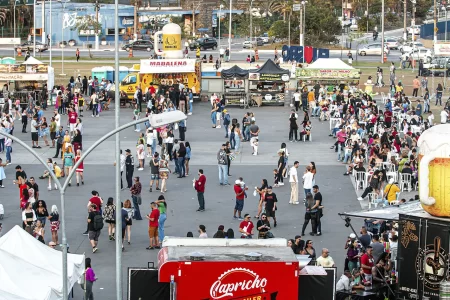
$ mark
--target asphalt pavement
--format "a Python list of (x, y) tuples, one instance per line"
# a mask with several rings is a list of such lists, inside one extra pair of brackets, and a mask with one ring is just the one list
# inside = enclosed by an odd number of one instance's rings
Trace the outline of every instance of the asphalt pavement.
[[(318, 170), (316, 180), (323, 195), (324, 215), (322, 222), (322, 236), (304, 237), (313, 241), (318, 256), (323, 246), (328, 248), (338, 267), (338, 273), (342, 272), (345, 258), (344, 243), (350, 231), (336, 213), (361, 209), (349, 177), (341, 175), (345, 172), (345, 166), (337, 162), (335, 152), (329, 148), (334, 141), (328, 136), (330, 124), (313, 119), (312, 142), (288, 143), (289, 108), (277, 107), (251, 108), (261, 129), (259, 156), (252, 156), (249, 143), (241, 143), (241, 152), (232, 163), (230, 182), (234, 182), (239, 177), (243, 177), (249, 189), (243, 213), (256, 214), (258, 201), (252, 194), (252, 188), (260, 185), (263, 177), (273, 184), (273, 170), (277, 164), (277, 152), (282, 142), (286, 142), (290, 153), (289, 162), (300, 161), (299, 174), (303, 173), (306, 165), (311, 161), (315, 162)], [(197, 236), (198, 224), (205, 224), (209, 236), (213, 236), (220, 224), (238, 231), (239, 222), (233, 219), (234, 197), (233, 188), (220, 186), (218, 180), (216, 154), (224, 140), (224, 129), (211, 129), (209, 103), (194, 103), (194, 115), (188, 117), (186, 136), (192, 147), (192, 155), (190, 176), (182, 179), (171, 176), (168, 181), (168, 191), (165, 196), (168, 202), (168, 217), (165, 228), (166, 236), (185, 236), (189, 230)], [(87, 236), (82, 235), (86, 227), (86, 206), (92, 190), (97, 190), (104, 199), (114, 195), (114, 156), (112, 152), (114, 141), (113, 137), (101, 144), (85, 161), (85, 185), (78, 187), (73, 184), (66, 191), (66, 212), (67, 236), (71, 253), (83, 253), (92, 259), (93, 268), (99, 279), (94, 285), (95, 299), (115, 299), (115, 244), (108, 241), (106, 228), (102, 231), (98, 252), (93, 255)], [(7, 178), (4, 182), (5, 188), (1, 190), (0, 202), (6, 207), (2, 230), (6, 232), (15, 225), (21, 224), (18, 191), (12, 182), (15, 173), (14, 168), (19, 163), (29, 176), (40, 177), (44, 168), (20, 146), (13, 144), (12, 165), (5, 167)], [(123, 254), (123, 292), (126, 300), (128, 267), (147, 267), (147, 262), (157, 262), (157, 251), (148, 251), (147, 221), (133, 221), (131, 245), (126, 245)], [(301, 233), (305, 209), (303, 205), (293, 206), (288, 204), (291, 187), (287, 184), (274, 190), (279, 200), (277, 214), (278, 226), (272, 230), (276, 237), (292, 238)], [(83, 121), (84, 127), (83, 146), (85, 150), (102, 136), (114, 128), (114, 111), (104, 111), (99, 118), (93, 118), (86, 112)], [(198, 206), (195, 192), (192, 187), (192, 180), (200, 167), (204, 170), (207, 177), (205, 198), (206, 202), (206, 212), (196, 212)], [(140, 176), (143, 186), (141, 211), (148, 214), (150, 202), (157, 199), (159, 193), (148, 191), (149, 169), (147, 165), (143, 172), (135, 170), (135, 175)], [(60, 208), (59, 191), (46, 191), (46, 181), (38, 179), (42, 199), (46, 201), (49, 208), (55, 203)], [(122, 149), (135, 149), (138, 134), (130, 128), (123, 131), (120, 136)], [(54, 150), (44, 146), (36, 151), (44, 159), (54, 156)], [(121, 124), (131, 121), (133, 112), (129, 109), (121, 109)], [(229, 107), (231, 117), (241, 120), (245, 110)], [(14, 135), (31, 145), (31, 136), (16, 129)], [(81, 288), (74, 286), (75, 299), (82, 299)], [(130, 197), (130, 192), (126, 190), (121, 192), (122, 201)], [(45, 239), (47, 243), (51, 239), (48, 224)], [(66, 124), (67, 117), (63, 115), (61, 124)], [(354, 220), (354, 226), (358, 227), (361, 223)], [(44, 113), (49, 118), (51, 110)], [(300, 187), (300, 199), (304, 195)], [(305, 233), (311, 232), (309, 225)], [(5, 162), (4, 154), (0, 155)]]

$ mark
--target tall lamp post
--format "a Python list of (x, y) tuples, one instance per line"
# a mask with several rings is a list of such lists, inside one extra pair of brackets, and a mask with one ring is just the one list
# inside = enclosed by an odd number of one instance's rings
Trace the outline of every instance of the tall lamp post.
[(251, 45), (250, 43), (251, 46), (252, 44), (252, 29), (253, 31), (252, 24), (252, 16), (253, 12), (252, 14), (253, 4), (253, 0), (250, 0), (250, 11), (249, 9), (250, 17), (250, 28), (249, 37)]
[[(384, 33), (384, 25), (385, 5), (385, 0), (382, 0), (382, 4), (381, 21), (381, 49), (382, 47), (381, 56), (381, 63), (384, 63), (384, 55), (385, 51), (384, 46), (385, 48)], [(386, 55), (387, 57), (387, 54)]]
[(35, 57), (36, 53), (36, 0), (34, 0), (33, 3), (33, 57)]
[(62, 66), (62, 70), (61, 74), (58, 75), (62, 76), (66, 76), (66, 74), (64, 72), (64, 50), (65, 46), (64, 41), (64, 30), (66, 26), (65, 27), (64, 20), (65, 8), (67, 3), (71, 1), (69, 0), (57, 0), (61, 3), (63, 10), (63, 21), (61, 34), (62, 46), (62, 60), (61, 62)]
[[(49, 64), (51, 68), (52, 66), (52, 16), (52, 0), (50, 0), (49, 3), (50, 7), (49, 8), (50, 15), (49, 20), (49, 42), (48, 40), (49, 46)], [(49, 96), (51, 97), (51, 93)]]
[(98, 50), (99, 48), (99, 37), (97, 27), (99, 16), (100, 5), (98, 1), (98, 0), (95, 2), (94, 9), (96, 13), (96, 18), (95, 35), (95, 50)]
[(448, 22), (447, 17), (447, 9), (446, 7), (442, 7), (442, 9), (445, 13), (445, 42), (447, 42), (447, 20)]
[(221, 12), (224, 6), (221, 4), (219, 7), (218, 25), (218, 47), (220, 52), (221, 46), (221, 26), (220, 28), (221, 20)]
[(229, 36), (228, 41), (229, 55), (228, 59), (231, 60), (231, 44), (232, 26), (232, 0), (230, 0), (229, 15)]

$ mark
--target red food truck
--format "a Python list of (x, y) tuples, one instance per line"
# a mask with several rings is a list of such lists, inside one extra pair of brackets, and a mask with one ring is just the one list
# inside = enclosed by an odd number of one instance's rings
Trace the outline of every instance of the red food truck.
[(172, 299), (193, 300), (229, 300), (233, 299), (246, 300), (280, 300), (298, 299), (299, 269), (299, 262), (290, 247), (286, 247), (286, 239), (251, 240), (247, 239), (206, 239), (170, 238), (165, 240), (163, 249), (158, 253), (159, 275), (159, 282), (166, 282), (171, 283), (171, 289)]

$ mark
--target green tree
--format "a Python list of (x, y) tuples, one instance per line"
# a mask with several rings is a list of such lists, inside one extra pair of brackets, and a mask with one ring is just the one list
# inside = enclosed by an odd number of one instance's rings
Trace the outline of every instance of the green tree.
[[(95, 18), (90, 15), (86, 15), (81, 17), (77, 17), (75, 25), (72, 29), (73, 30), (78, 30), (78, 34), (81, 31), (88, 31), (93, 30), (96, 35), (100, 30), (101, 32), (101, 23), (97, 22)], [(93, 59), (93, 56), (90, 50), (91, 49), (88, 45), (89, 57)], [(87, 43), (89, 39), (89, 32), (86, 37), (87, 37)]]
[[(425, 18), (428, 10), (433, 5), (433, 1), (431, 0), (417, 0), (416, 5), (416, 9), (415, 16), (418, 18)], [(411, 7), (410, 3), (409, 6)]]
[(335, 36), (340, 35), (342, 30), (341, 24), (337, 17), (329, 12), (332, 11), (331, 2), (325, 1), (311, 1), (311, 4), (306, 5), (306, 22), (305, 43), (314, 46), (318, 46), (323, 43), (327, 44), (336, 42)]
[[(270, 35), (269, 36), (277, 38), (284, 38), (288, 37), (289, 33), (289, 28), (288, 30), (289, 23), (286, 22), (282, 20), (277, 20), (279, 21), (275, 21), (271, 26), (268, 33)], [(292, 37), (292, 33), (291, 31), (291, 35)]]
[(357, 23), (358, 27), (358, 30), (363, 31), (361, 32), (372, 31), (377, 24), (379, 24), (379, 19), (377, 18), (369, 17), (369, 23), (368, 25), (369, 27), (367, 31), (367, 18), (368, 17), (364, 16), (360, 18)]

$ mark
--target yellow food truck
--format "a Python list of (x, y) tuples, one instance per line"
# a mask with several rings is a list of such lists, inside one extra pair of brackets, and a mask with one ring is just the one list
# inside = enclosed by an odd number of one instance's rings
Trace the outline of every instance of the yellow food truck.
[(128, 98), (132, 100), (138, 86), (141, 87), (143, 93), (146, 93), (151, 82), (156, 89), (160, 85), (171, 86), (179, 81), (184, 84), (186, 88), (192, 89), (194, 94), (200, 93), (201, 83), (201, 61), (197, 61), (196, 59), (142, 59), (139, 68), (138, 72), (128, 74), (120, 83), (120, 91), (123, 91), (127, 94)]

